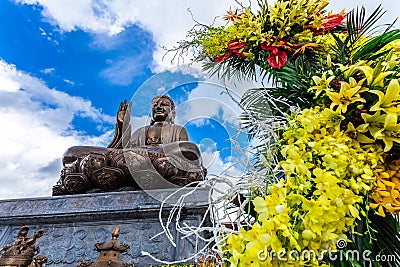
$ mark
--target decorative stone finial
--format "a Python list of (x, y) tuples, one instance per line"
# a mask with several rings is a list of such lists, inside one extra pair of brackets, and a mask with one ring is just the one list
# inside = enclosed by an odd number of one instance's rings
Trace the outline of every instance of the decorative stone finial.
[(117, 239), (120, 233), (120, 229), (117, 225), (112, 233), (112, 239), (107, 242), (102, 242), (96, 243), (94, 247), (100, 254), (98, 259), (94, 262), (88, 262), (82, 261), (77, 267), (134, 267), (134, 263), (125, 263), (120, 260), (120, 254), (127, 251), (130, 247), (129, 245), (122, 243), (120, 244)]
[(29, 226), (23, 226), (20, 230), (18, 234), (17, 239), (14, 244), (9, 244), (4, 247), (0, 250), (0, 266), (15, 267), (41, 267), (43, 263), (47, 263), (47, 258), (41, 255), (37, 255), (40, 251), (39, 247), (34, 244), (38, 238), (44, 235), (44, 230), (42, 229), (34, 233), (33, 237), (27, 237)]

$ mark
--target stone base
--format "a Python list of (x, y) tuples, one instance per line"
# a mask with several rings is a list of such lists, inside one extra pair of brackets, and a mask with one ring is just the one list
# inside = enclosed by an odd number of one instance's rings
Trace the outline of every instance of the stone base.
[[(142, 256), (141, 252), (145, 251), (159, 259), (167, 261), (174, 261), (192, 256), (202, 244), (197, 244), (194, 238), (181, 239), (180, 234), (174, 229), (170, 229), (175, 238), (176, 248), (171, 244), (163, 234), (153, 238), (163, 230), (158, 219), (161, 201), (169, 196), (175, 190), (152, 190), (148, 191), (117, 192), (53, 197), (6, 200), (0, 200), (0, 247), (15, 241), (20, 227), (24, 225), (30, 226), (30, 237), (36, 229), (44, 228), (45, 234), (36, 242), (40, 247), (40, 254), (48, 258), (47, 266), (76, 266), (82, 260), (96, 260), (99, 253), (94, 250), (94, 243), (108, 241), (115, 226), (120, 226), (121, 232), (118, 240), (131, 246), (130, 250), (121, 256), (121, 260), (125, 262), (134, 262), (136, 266), (146, 266), (157, 263), (147, 256)], [(186, 204), (180, 219), (180, 224), (199, 225), (206, 211), (207, 190), (203, 189), (197, 191), (188, 198), (191, 202)], [(165, 221), (172, 206), (167, 204), (161, 217)], [(169, 203), (174, 203), (174, 199), (178, 199), (180, 195), (191, 190), (189, 189), (177, 194)]]

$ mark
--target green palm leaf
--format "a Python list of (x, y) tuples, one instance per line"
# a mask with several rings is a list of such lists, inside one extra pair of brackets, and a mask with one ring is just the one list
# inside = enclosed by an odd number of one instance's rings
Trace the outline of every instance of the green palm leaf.
[(365, 20), (365, 8), (363, 7), (354, 9), (347, 14), (347, 28), (349, 39), (350, 48), (351, 46), (352, 48), (361, 37), (369, 34), (375, 24), (386, 12), (382, 8), (380, 4), (369, 17)]
[(373, 244), (372, 248), (374, 253), (372, 254), (389, 256), (393, 257), (394, 261), (389, 261), (383, 262), (383, 265), (396, 267), (400, 266), (400, 225), (399, 220), (392, 216), (382, 217), (375, 214), (370, 216), (372, 227), (377, 231), (374, 235), (376, 240)]
[[(331, 266), (340, 267), (369, 267), (371, 266), (376, 267), (385, 266), (396, 267), (400, 266), (400, 225), (398, 219), (392, 216), (383, 217), (371, 213), (367, 219), (365, 217), (358, 221), (356, 231), (363, 235), (354, 234), (349, 236), (353, 242), (348, 242), (346, 247), (338, 253), (336, 260), (334, 260), (330, 257), (326, 257), (325, 259)], [(383, 261), (378, 261), (375, 259), (390, 259)], [(371, 226), (375, 230), (371, 232)], [(368, 260), (364, 259), (365, 256)]]
[(373, 60), (383, 56), (390, 51), (387, 50), (381, 51), (386, 45), (395, 40), (400, 39), (400, 30), (391, 30), (393, 23), (387, 26), (383, 33), (371, 39), (360, 47), (358, 43), (362, 37), (371, 35), (377, 28), (374, 24), (386, 13), (382, 9), (380, 4), (368, 18), (365, 17), (365, 7), (355, 9), (347, 14), (347, 36), (343, 41), (336, 33), (332, 33), (334, 40), (335, 38), (336, 45), (332, 49), (335, 53), (338, 61), (344, 64), (350, 64), (359, 60)]
[(389, 52), (389, 50), (380, 51), (386, 46), (386, 45), (395, 40), (400, 39), (400, 30), (398, 29), (394, 30), (388, 31), (374, 38), (370, 41), (365, 44), (359, 49), (357, 51), (353, 56), (352, 59), (353, 62), (359, 60), (373, 60), (383, 56)]

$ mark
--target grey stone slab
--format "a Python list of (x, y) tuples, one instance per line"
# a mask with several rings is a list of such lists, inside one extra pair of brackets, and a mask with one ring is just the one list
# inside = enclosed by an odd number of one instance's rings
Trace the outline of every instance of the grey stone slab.
[[(199, 245), (192, 237), (182, 239), (180, 235), (175, 229), (171, 228), (171, 232), (178, 242), (175, 248), (164, 235), (155, 236), (162, 231), (159, 219), (160, 201), (171, 195), (172, 190), (155, 190), (146, 192), (140, 191), (103, 193), (88, 195), (82, 195), (6, 200), (0, 200), (0, 246), (15, 242), (18, 231), (23, 224), (31, 227), (30, 236), (36, 229), (45, 228), (45, 235), (36, 242), (40, 247), (42, 255), (46, 256), (49, 260), (46, 266), (76, 266), (82, 260), (95, 260), (99, 254), (93, 249), (95, 242), (108, 241), (111, 237), (111, 233), (115, 226), (120, 226), (121, 230), (119, 241), (131, 245), (130, 250), (122, 255), (122, 260), (128, 262), (133, 261), (136, 266), (145, 266), (156, 263), (146, 256), (141, 255), (143, 250), (158, 258), (169, 261), (190, 257), (198, 249)], [(208, 191), (204, 189), (195, 192), (188, 197), (178, 223), (190, 225), (198, 225), (203, 218), (206, 208)], [(166, 204), (161, 218), (165, 221), (172, 206)], [(189, 188), (173, 197), (169, 202), (174, 203), (184, 194), (189, 192)]]

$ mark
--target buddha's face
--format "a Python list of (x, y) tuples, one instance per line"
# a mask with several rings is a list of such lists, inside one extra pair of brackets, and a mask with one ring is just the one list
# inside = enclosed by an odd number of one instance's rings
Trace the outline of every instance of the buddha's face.
[(153, 101), (152, 106), (152, 117), (155, 122), (165, 121), (169, 115), (171, 111), (171, 103), (168, 99), (164, 98), (160, 98), (155, 101)]

